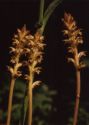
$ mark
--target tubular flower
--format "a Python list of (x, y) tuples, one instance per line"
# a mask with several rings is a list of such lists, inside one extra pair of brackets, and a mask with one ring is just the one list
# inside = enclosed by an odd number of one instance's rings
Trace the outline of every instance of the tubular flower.
[(83, 44), (83, 41), (81, 29), (78, 29), (78, 28), (74, 19), (69, 13), (65, 13), (64, 16), (65, 17), (61, 20), (63, 21), (65, 26), (65, 30), (63, 32), (66, 37), (66, 39), (64, 40), (66, 44), (69, 44), (68, 51), (68, 52), (73, 54), (73, 58), (68, 58), (68, 61), (72, 62), (74, 64), (75, 68), (80, 69), (86, 66), (85, 65), (84, 63), (80, 61), (81, 57), (86, 55), (84, 51), (80, 52), (78, 52), (78, 46), (79, 44)]

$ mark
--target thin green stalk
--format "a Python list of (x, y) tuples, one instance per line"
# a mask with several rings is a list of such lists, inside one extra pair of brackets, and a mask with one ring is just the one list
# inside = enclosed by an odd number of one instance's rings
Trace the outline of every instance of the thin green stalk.
[(41, 33), (43, 33), (47, 24), (48, 21), (50, 17), (56, 8), (62, 1), (63, 0), (54, 0), (54, 1), (50, 3), (44, 14), (43, 23), (42, 27), (41, 28)]
[(61, 0), (53, 0), (49, 5), (45, 11), (44, 13), (44, 0), (41, 0), (40, 3), (40, 7), (39, 16), (38, 25), (41, 27), (39, 29), (41, 34), (43, 34), (44, 31), (48, 21), (50, 17), (54, 11), (57, 6), (63, 1)]
[(8, 108), (7, 117), (7, 121), (6, 125), (10, 125), (11, 117), (12, 104), (13, 94), (14, 87), (15, 83), (15, 79), (12, 77), (10, 85), (10, 90), (9, 95)]
[(44, 0), (40, 0), (40, 4), (39, 17), (38, 24), (41, 25), (43, 24), (43, 20), (44, 12)]
[[(26, 94), (25, 96), (24, 94), (23, 105), (21, 109), (22, 113), (21, 120), (21, 124), (24, 125), (25, 124), (25, 120), (28, 107), (28, 95)], [(24, 115), (23, 116), (23, 114), (24, 114)]]

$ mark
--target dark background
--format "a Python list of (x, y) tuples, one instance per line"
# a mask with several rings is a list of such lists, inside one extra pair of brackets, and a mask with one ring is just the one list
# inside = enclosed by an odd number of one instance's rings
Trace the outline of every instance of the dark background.
[[(75, 93), (75, 78), (74, 69), (72, 64), (68, 64), (66, 58), (67, 54), (67, 50), (64, 44), (63, 40), (64, 38), (62, 33), (63, 27), (64, 29), (63, 24), (61, 20), (63, 18), (64, 12), (68, 12), (72, 14), (77, 22), (78, 26), (83, 29), (84, 39), (84, 43), (81, 48), (82, 49), (87, 51), (87, 59), (89, 56), (88, 57), (89, 49), (89, 0), (64, 0), (56, 9), (49, 20), (45, 30), (45, 41), (47, 45), (45, 49), (45, 51), (44, 62), (42, 63), (43, 69), (43, 71), (41, 75), (41, 79), (52, 88), (58, 91), (57, 95), (54, 99), (54, 104), (57, 109), (56, 115), (52, 115), (52, 116), (55, 120), (55, 125), (60, 123), (60, 125), (64, 125), (67, 123), (70, 111), (71, 106), (71, 102), (74, 101)], [(1, 0), (0, 3), (0, 73), (1, 81), (3, 80), (5, 75), (6, 75), (7, 70), (5, 66), (9, 64), (9, 47), (12, 43), (11, 39), (16, 31), (17, 28), (21, 28), (24, 24), (26, 24), (28, 29), (33, 33), (34, 33), (35, 29), (34, 27), (37, 22), (39, 13), (39, 0)], [(89, 111), (89, 104), (88, 106), (89, 98), (89, 69), (87, 68), (83, 70), (82, 69), (81, 76), (82, 76), (81, 81), (82, 79), (81, 88), (81, 101), (80, 105), (85, 107), (88, 113)], [(46, 0), (45, 8), (49, 4), (52, 0)]]

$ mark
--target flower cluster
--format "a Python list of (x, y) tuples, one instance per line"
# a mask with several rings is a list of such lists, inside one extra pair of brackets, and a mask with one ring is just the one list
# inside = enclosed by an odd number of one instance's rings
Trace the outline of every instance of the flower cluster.
[(43, 42), (43, 35), (42, 37), (38, 31), (37, 33), (35, 33), (34, 37), (33, 35), (29, 35), (29, 36), (28, 40), (29, 38), (26, 48), (24, 49), (24, 51), (25, 49), (24, 54), (26, 54), (28, 58), (28, 62), (30, 65), (34, 62), (36, 61), (36, 63), (40, 63), (42, 60), (42, 54), (43, 54), (42, 50), (44, 49), (44, 45), (45, 45)]
[(66, 37), (68, 37), (64, 40), (65, 42), (65, 43), (69, 44), (68, 51), (69, 52), (73, 54), (73, 58), (68, 58), (68, 61), (70, 61), (74, 64), (75, 68), (80, 69), (86, 66), (84, 65), (86, 64), (82, 64), (84, 63), (80, 61), (81, 57), (86, 55), (84, 51), (82, 52), (78, 52), (78, 46), (79, 44), (83, 44), (83, 41), (81, 29), (78, 29), (76, 23), (74, 19), (69, 13), (65, 13), (64, 15), (64, 19), (61, 20), (63, 21), (66, 28), (63, 32)]
[(37, 73), (38, 75), (40, 72), (41, 67), (36, 66), (39, 64), (40, 64), (43, 58), (43, 51), (45, 44), (43, 43), (44, 39), (42, 35), (38, 32), (36, 32), (34, 36), (30, 34), (29, 35), (27, 44), (25, 48), (24, 49), (24, 53), (27, 58), (27, 60), (25, 60), (25, 64), (28, 65), (29, 69), (32, 68), (33, 72)]
[[(43, 43), (44, 39), (42, 35), (37, 31), (35, 34), (36, 35), (31, 35), (29, 31), (25, 28), (27, 27), (25, 25), (21, 30), (19, 29), (17, 30), (17, 34), (15, 34), (13, 40), (12, 47), (9, 48), (11, 49), (10, 52), (12, 55), (10, 62), (11, 62), (12, 66), (8, 66), (9, 71), (10, 71), (12, 76), (15, 78), (20, 77), (22, 74), (20, 70), (19, 71), (20, 67), (24, 66), (24, 64), (28, 66), (29, 73), (30, 73), (32, 68), (33, 71), (32, 72), (39, 74), (41, 69), (41, 67), (36, 66), (39, 64), (40, 64), (43, 58), (43, 51), (45, 44)], [(29, 80), (29, 75), (25, 75), (27, 80), (28, 78)], [(25, 57), (23, 60), (20, 58), (24, 56)], [(38, 86), (38, 81), (36, 83)]]
[(26, 30), (26, 26), (24, 26), (21, 30), (19, 29), (17, 30), (17, 34), (15, 34), (13, 40), (12, 47), (10, 47), (11, 59), (10, 61), (12, 66), (8, 66), (8, 68), (12, 76), (12, 77), (16, 78), (21, 76), (21, 71), (19, 71), (19, 69), (22, 65), (22, 61), (21, 63), (20, 59), (23, 53), (24, 47), (28, 39), (27, 40), (29, 33), (29, 32), (30, 31)]

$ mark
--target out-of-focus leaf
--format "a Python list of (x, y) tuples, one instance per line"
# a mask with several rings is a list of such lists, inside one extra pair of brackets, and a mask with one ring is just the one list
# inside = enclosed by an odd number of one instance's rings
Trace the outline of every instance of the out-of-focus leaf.
[(58, 93), (56, 91), (49, 91), (50, 96), (54, 96)]
[(12, 113), (13, 123), (14, 123), (20, 120), (21, 116), (21, 114), (20, 110), (17, 110)]
[(88, 58), (84, 58), (86, 59), (83, 59), (83, 62), (86, 66), (87, 67), (89, 68), (89, 59)]
[(43, 32), (46, 25), (49, 19), (49, 18), (54, 11), (57, 6), (63, 1), (61, 0), (56, 0), (52, 1), (46, 10), (44, 14), (43, 22), (42, 31)]
[(26, 87), (26, 83), (25, 83), (21, 80), (16, 80), (15, 89), (15, 91), (18, 91), (23, 93), (24, 92), (25, 92)]
[(19, 99), (23, 99), (24, 95), (23, 94), (18, 92), (17, 94), (16, 92), (14, 96), (18, 98)]
[(19, 110), (21, 108), (21, 104), (14, 104), (12, 108), (12, 111)]
[(38, 125), (44, 125), (44, 121), (42, 121), (40, 120)]

